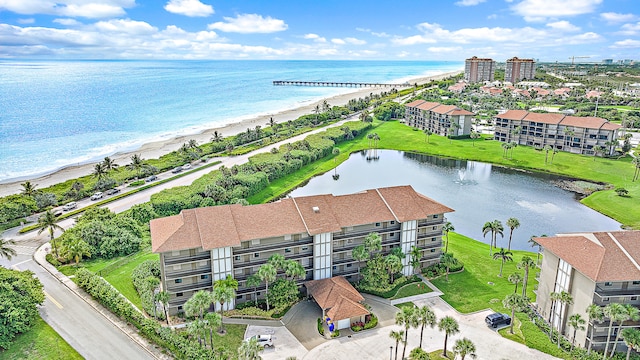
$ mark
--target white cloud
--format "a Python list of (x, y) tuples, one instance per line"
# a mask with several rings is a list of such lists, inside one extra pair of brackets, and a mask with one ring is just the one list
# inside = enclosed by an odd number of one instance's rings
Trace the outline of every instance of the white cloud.
[(438, 42), (434, 39), (421, 35), (414, 35), (412, 36), (407, 37), (401, 38), (403, 37), (397, 37), (393, 39), (392, 40), (393, 43), (397, 45), (412, 45), (432, 43)]
[(333, 43), (339, 45), (344, 45), (347, 43), (343, 40), (338, 38), (335, 38), (330, 41)]
[(592, 32), (586, 32), (586, 33), (570, 36), (566, 36), (562, 38), (555, 39), (555, 43), (562, 46), (565, 45), (573, 45), (594, 43), (602, 41), (604, 39), (599, 34)]
[(463, 50), (462, 47), (458, 46), (453, 46), (455, 47), (429, 47), (428, 50), (429, 52), (438, 53), (446, 53), (459, 52)]
[(548, 23), (545, 25), (556, 30), (559, 30), (569, 32), (573, 32), (578, 31), (581, 29), (567, 21), (563, 20), (562, 21), (558, 21), (550, 23)]
[(198, 0), (171, 0), (165, 5), (164, 9), (169, 12), (177, 14), (184, 15), (190, 17), (206, 17), (210, 15), (214, 14), (214, 8), (210, 5), (204, 4)]
[(217, 29), (225, 32), (244, 33), (272, 33), (286, 30), (288, 26), (283, 20), (275, 19), (269, 16), (265, 18), (257, 14), (239, 14), (236, 18), (224, 17), (225, 22), (218, 22), (208, 25), (208, 29)]
[(611, 24), (626, 22), (632, 21), (636, 19), (638, 17), (635, 15), (630, 13), (626, 14), (623, 14), (611, 12), (605, 12), (607, 13), (602, 13), (601, 12), (600, 17), (608, 23)]
[(348, 38), (339, 39), (341, 38), (335, 38), (330, 41), (333, 43), (339, 45), (351, 44), (352, 45), (362, 45), (366, 44), (366, 41), (351, 37), (346, 37)]
[(455, 5), (460, 6), (473, 6), (477, 5), (486, 1), (487, 0), (461, 0), (457, 2), (456, 1)]
[(53, 22), (56, 23), (67, 26), (77, 26), (83, 24), (78, 21), (74, 19), (66, 18), (61, 18), (57, 19), (54, 19)]
[(320, 37), (319, 35), (311, 33), (307, 34), (306, 34), (302, 37), (305, 39), (310, 39), (315, 41), (316, 42), (324, 43), (327, 40), (323, 37)]
[(497, 19), (497, 14), (491, 14), (487, 16), (487, 19), (491, 20), (496, 19)]
[(609, 47), (614, 48), (639, 48), (640, 46), (640, 40), (626, 39), (625, 40), (617, 41), (611, 46)]
[(0, 0), (0, 10), (6, 10), (20, 14), (41, 14), (70, 17), (101, 18), (105, 18), (121, 16), (125, 14), (125, 8), (130, 8), (135, 6), (135, 0), (60, 0), (56, 1), (50, 0)]
[(147, 35), (157, 33), (158, 29), (145, 22), (141, 21), (135, 21), (127, 19), (113, 19), (115, 20), (104, 21), (100, 21), (93, 25), (97, 30), (101, 32), (116, 33), (123, 33), (131, 35)]
[(604, 0), (522, 0), (510, 8), (517, 14), (524, 17), (525, 21), (542, 21), (548, 18), (555, 18), (573, 16), (595, 12), (596, 7)]
[(629, 36), (638, 34), (640, 31), (640, 22), (633, 24), (626, 24), (622, 25), (621, 29), (622, 30), (617, 33), (624, 35), (629, 35)]
[(35, 23), (35, 19), (33, 18), (22, 18), (17, 20), (17, 22), (20, 24), (31, 24)]

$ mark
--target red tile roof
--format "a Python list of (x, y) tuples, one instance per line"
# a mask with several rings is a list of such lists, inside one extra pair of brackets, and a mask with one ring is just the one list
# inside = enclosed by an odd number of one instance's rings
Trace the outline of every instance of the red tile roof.
[(640, 231), (631, 231), (600, 232), (583, 234), (566, 234), (550, 237), (537, 238), (534, 240), (545, 249), (567, 262), (575, 269), (595, 282), (618, 281), (640, 281)]
[(554, 113), (529, 113), (525, 116), (524, 120), (529, 121), (542, 123), (553, 124), (558, 124), (564, 118), (564, 114)]
[(307, 281), (305, 284), (307, 291), (316, 301), (323, 310), (329, 309), (326, 314), (334, 321), (369, 314), (369, 312), (364, 306), (359, 303), (365, 300), (360, 293), (342, 276), (337, 276), (331, 278)]
[(612, 127), (613, 130), (620, 128), (620, 126), (615, 124), (611, 124), (606, 120), (601, 118), (593, 117), (584, 117), (566, 116), (560, 123), (561, 125), (581, 127), (584, 128), (600, 129), (605, 123), (610, 125), (607, 127)]
[(152, 220), (150, 224), (152, 241), (152, 250), (157, 253), (185, 249), (201, 248), (205, 250), (230, 246), (239, 246), (243, 241), (294, 234), (308, 233), (310, 235), (339, 231), (344, 227), (395, 220), (400, 221), (419, 219), (453, 210), (416, 192), (410, 185), (368, 190), (353, 194), (337, 196), (331, 195), (319, 195), (284, 199), (273, 203), (245, 206), (235, 204), (184, 210), (178, 215)]
[(430, 110), (440, 105), (439, 103), (435, 102), (426, 102), (426, 101), (415, 107), (422, 110)]
[(415, 107), (427, 101), (424, 100), (416, 100), (411, 102), (407, 104), (406, 105), (406, 106), (411, 107)]
[(496, 116), (497, 118), (513, 120), (521, 120), (525, 118), (526, 115), (527, 117), (528, 112), (524, 110), (509, 110), (504, 113), (500, 114)]

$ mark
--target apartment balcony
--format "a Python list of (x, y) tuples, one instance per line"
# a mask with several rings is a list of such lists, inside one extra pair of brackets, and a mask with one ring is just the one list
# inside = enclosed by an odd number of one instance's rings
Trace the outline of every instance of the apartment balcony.
[(172, 280), (178, 278), (190, 277), (191, 276), (211, 274), (211, 267), (203, 267), (201, 268), (193, 269), (177, 271), (165, 271), (165, 278), (168, 280)]
[[(255, 271), (254, 273), (244, 274), (235, 274), (233, 275), (234, 279), (238, 280), (239, 281), (243, 281), (247, 279), (250, 276), (255, 274)], [(313, 264), (311, 264), (307, 266), (302, 267), (304, 268), (306, 272), (312, 271), (313, 269)], [(285, 275), (285, 273), (284, 271), (280, 271), (276, 274), (279, 275)]]
[(261, 246), (262, 245), (251, 246), (244, 248), (233, 248), (233, 255), (239, 255), (251, 253), (267, 251), (272, 250), (277, 250), (299, 246), (304, 245), (313, 244), (313, 238), (304, 239), (296, 241), (292, 240), (285, 242), (280, 243)]
[(188, 284), (173, 284), (169, 283), (167, 286), (167, 291), (171, 293), (202, 290), (202, 289), (211, 288), (212, 286), (212, 282), (210, 278), (208, 281), (201, 282)]
[(425, 232), (419, 232), (417, 235), (417, 239), (423, 239), (429, 237), (437, 236), (441, 236), (442, 234), (442, 230), (440, 229), (436, 229), (438, 230), (433, 230)]
[(209, 252), (204, 253), (199, 253), (195, 255), (190, 255), (175, 257), (164, 257), (164, 266), (170, 265), (174, 265), (186, 263), (199, 261), (206, 260), (210, 260), (211, 256)]
[(397, 225), (389, 226), (390, 227), (376, 229), (372, 229), (365, 231), (355, 231), (340, 233), (333, 233), (333, 240), (339, 240), (343, 239), (360, 237), (364, 237), (373, 232), (377, 232), (377, 233), (382, 235), (387, 233), (400, 231), (401, 227), (398, 223)]
[[(240, 269), (244, 268), (263, 264), (267, 262), (268, 258), (264, 257), (254, 258), (253, 257), (248, 261), (234, 260), (233, 265), (234, 269)], [(305, 258), (313, 256), (313, 252), (309, 250), (303, 253), (295, 254), (285, 254), (285, 260), (292, 260)]]
[(437, 219), (423, 220), (418, 221), (417, 226), (420, 227), (427, 226), (431, 226), (441, 224), (443, 223), (443, 219), (441, 218), (435, 218)]

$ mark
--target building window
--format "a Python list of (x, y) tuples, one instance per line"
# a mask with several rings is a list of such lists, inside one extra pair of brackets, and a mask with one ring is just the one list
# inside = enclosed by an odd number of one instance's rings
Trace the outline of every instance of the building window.
[(603, 302), (609, 302), (609, 297), (604, 297), (603, 300)]
[(432, 230), (436, 231), (434, 230), (437, 230), (437, 226), (434, 226), (433, 225)]
[(375, 225), (376, 227), (380, 227), (381, 225), (381, 223), (380, 222), (376, 222)]
[(254, 253), (254, 258), (259, 258), (260, 257), (260, 253)]
[(202, 280), (207, 279), (209, 278), (209, 277), (208, 273), (207, 275), (202, 275), (201, 274), (200, 279), (204, 279)]
[(439, 216), (440, 215), (436, 214), (434, 215), (433, 216), (434, 220), (435, 219), (439, 217)]
[(395, 233), (390, 233), (389, 236), (391, 238), (395, 236)]
[(177, 309), (179, 311), (181, 311), (183, 308), (183, 306), (178, 306)]
[(332, 269), (335, 270), (337, 269), (337, 266), (333, 265), (335, 266), (332, 266)]
[(390, 221), (390, 225), (394, 225), (395, 223), (395, 221)]
[(176, 297), (182, 297), (183, 295), (183, 293), (181, 292), (177, 293), (176, 292)]
[(633, 296), (631, 297), (630, 298), (631, 301), (636, 301), (637, 300), (637, 296)]
[(240, 261), (241, 259), (242, 258), (238, 255), (237, 254), (234, 258), (235, 261)]
[(435, 252), (435, 249), (431, 249), (430, 252), (433, 253)]
[(604, 286), (612, 286), (612, 282), (605, 282)]
[(243, 295), (238, 295), (237, 294), (236, 299), (241, 300), (243, 297)]
[(352, 264), (347, 264), (346, 266), (347, 268), (352, 267)]
[(261, 294), (262, 293), (258, 291), (256, 294), (256, 296), (260, 296)]
[(292, 252), (291, 248), (285, 248), (285, 253), (291, 253)]
[(436, 241), (436, 237), (432, 237), (431, 240), (432, 242)]
[(302, 246), (301, 249), (301, 251), (307, 251), (308, 250), (308, 246)]
[(182, 283), (182, 279), (175, 279), (174, 281), (176, 284), (181, 283)]
[(633, 281), (632, 284), (635, 285), (640, 285), (640, 281)]

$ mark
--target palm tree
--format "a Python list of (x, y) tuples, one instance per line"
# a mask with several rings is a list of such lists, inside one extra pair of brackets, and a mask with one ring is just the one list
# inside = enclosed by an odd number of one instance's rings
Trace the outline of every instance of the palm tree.
[(402, 308), (400, 312), (396, 313), (395, 322), (398, 325), (404, 326), (404, 342), (402, 355), (401, 359), (405, 358), (407, 340), (408, 336), (408, 331), (410, 327), (417, 328), (418, 324), (418, 319), (417, 319), (414, 306), (407, 306)]
[(184, 306), (185, 312), (188, 317), (197, 317), (201, 320), (203, 319), (204, 313), (210, 306), (213, 301), (212, 296), (210, 292), (205, 290), (199, 290), (192, 295), (185, 303)]
[(622, 331), (622, 337), (628, 349), (627, 351), (626, 360), (630, 360), (630, 354), (632, 349), (636, 351), (640, 351), (640, 331), (636, 328), (627, 328)]
[(551, 302), (550, 312), (548, 321), (550, 326), (549, 335), (549, 337), (553, 343), (553, 339), (552, 336), (553, 334), (553, 321), (555, 314), (555, 309), (557, 305), (557, 303), (560, 299), (561, 298), (561, 294), (557, 292), (551, 292), (549, 296), (549, 298)]
[(526, 301), (524, 297), (518, 294), (513, 294), (508, 294), (503, 301), (503, 306), (511, 311), (511, 318), (512, 320), (510, 324), (510, 333), (513, 334), (513, 330), (515, 317), (515, 311), (521, 311), (527, 306)]
[(64, 228), (63, 228), (57, 224), (57, 220), (55, 214), (50, 210), (48, 210), (40, 216), (38, 220), (37, 227), (39, 229), (38, 234), (39, 236), (43, 231), (48, 230), (50, 235), (50, 239), (54, 253), (57, 259), (58, 255), (57, 246), (54, 237), (54, 232), (57, 230), (64, 232)]
[(529, 273), (530, 269), (535, 269), (536, 265), (536, 264), (533, 260), (533, 259), (528, 256), (523, 256), (520, 262), (516, 265), (518, 269), (524, 269), (523, 287), (522, 296), (526, 297), (526, 295)]
[(298, 261), (294, 260), (286, 260), (284, 264), (284, 268), (285, 274), (288, 277), (293, 281), (296, 277), (302, 280), (304, 280), (306, 276), (306, 271), (302, 265)]
[(363, 109), (359, 117), (362, 122), (371, 122), (372, 119), (371, 118), (369, 115), (369, 111), (367, 109)]
[(507, 220), (506, 224), (510, 229), (509, 239), (508, 244), (508, 249), (510, 252), (510, 246), (512, 241), (512, 237), (513, 231), (519, 227), (520, 225), (519, 221), (517, 218), (513, 218), (513, 217)]
[(107, 170), (105, 168), (103, 163), (98, 163), (94, 165), (94, 170), (93, 168), (92, 176), (96, 177), (99, 180), (103, 179), (107, 174)]
[(118, 169), (119, 165), (115, 163), (116, 162), (109, 157), (105, 157), (102, 163), (104, 169), (107, 173), (111, 171), (114, 171)]
[(15, 241), (11, 239), (5, 240), (1, 237), (0, 238), (0, 257), (4, 257), (11, 261), (12, 257), (17, 255), (17, 252), (12, 248), (8, 246), (10, 245), (14, 245), (17, 243)]
[(425, 305), (420, 307), (415, 310), (415, 315), (421, 327), (419, 348), (422, 348), (423, 337), (423, 333), (425, 326), (429, 326), (432, 328), (434, 328), (437, 322), (436, 316), (432, 309), (429, 306)]
[(368, 234), (365, 238), (364, 243), (365, 247), (370, 254), (371, 256), (375, 252), (380, 251), (382, 250), (381, 239), (380, 235), (376, 232), (373, 232)]
[(140, 178), (141, 170), (146, 166), (143, 159), (141, 158), (139, 154), (134, 154), (131, 158), (131, 163), (126, 167), (130, 170), (136, 172), (136, 176)]
[[(197, 319), (186, 325), (187, 329), (190, 335), (197, 337), (200, 346), (202, 346), (202, 336), (204, 332), (205, 328), (205, 325), (203, 321), (199, 319)], [(205, 346), (206, 344), (206, 338), (205, 340)]]
[(476, 346), (471, 340), (467, 338), (463, 338), (456, 341), (453, 349), (454, 353), (460, 356), (462, 360), (464, 360), (467, 355), (474, 359), (477, 357), (476, 353)]
[(447, 221), (443, 224), (442, 228), (442, 232), (444, 233), (446, 241), (445, 249), (445, 253), (449, 252), (448, 251), (448, 246), (449, 242), (448, 235), (450, 231), (455, 231), (455, 229), (452, 223), (448, 221)]
[(77, 265), (84, 256), (91, 257), (90, 247), (85, 241), (80, 238), (76, 238), (74, 237), (64, 244), (63, 245), (62, 254), (68, 259), (73, 259)]
[(257, 360), (261, 359), (259, 352), (263, 350), (263, 347), (260, 345), (255, 337), (253, 337), (246, 341), (243, 341), (241, 345), (238, 349), (238, 360)]
[(640, 320), (640, 311), (634, 306), (630, 304), (624, 304), (624, 309), (625, 307), (626, 313), (624, 319), (620, 320), (619, 326), (618, 327), (616, 340), (613, 347), (610, 356), (611, 358), (615, 353), (615, 352), (622, 329), (624, 321), (636, 321)]
[(448, 337), (455, 334), (459, 332), (459, 326), (457, 322), (452, 316), (446, 316), (440, 320), (438, 324), (439, 331), (444, 331), (445, 333), (443, 356), (447, 359), (447, 345)]
[(514, 294), (515, 293), (517, 293), (518, 284), (523, 281), (523, 280), (522, 276), (518, 273), (513, 273), (508, 277), (508, 281), (513, 284), (515, 284)]
[(221, 133), (216, 130), (213, 134), (211, 138), (211, 142), (221, 142), (224, 138)]
[(395, 355), (394, 359), (397, 360), (398, 346), (400, 341), (402, 341), (404, 337), (404, 330), (402, 330), (396, 331), (392, 330), (389, 335), (394, 341), (395, 339)]
[(39, 191), (35, 188), (39, 185), (33, 184), (29, 181), (25, 181), (25, 182), (20, 184), (23, 188), (21, 191), (22, 194), (29, 197), (32, 197)]
[(603, 308), (595, 304), (590, 304), (586, 309), (587, 315), (591, 324), (590, 327), (590, 333), (588, 350), (588, 354), (590, 354), (592, 346), (595, 327), (595, 322), (601, 322), (604, 318)]
[(401, 270), (403, 265), (402, 264), (401, 259), (397, 256), (393, 254), (390, 254), (384, 257), (384, 265), (388, 272), (390, 277), (390, 284), (393, 284), (394, 280), (394, 273), (395, 273)]
[(492, 254), (493, 247), (497, 245), (496, 239), (498, 234), (504, 237), (503, 233), (504, 229), (502, 224), (498, 219), (493, 221), (485, 223), (482, 228), (483, 236), (486, 237), (486, 234), (490, 232), (491, 234), (490, 253), (490, 257)]
[(603, 359), (606, 359), (608, 352), (611, 337), (611, 333), (613, 328), (613, 323), (618, 321), (622, 321), (627, 317), (628, 313), (624, 306), (618, 303), (611, 303), (606, 305), (603, 311), (604, 315), (609, 318), (609, 322), (607, 338), (606, 344), (603, 356)]
[(429, 360), (430, 358), (429, 353), (428, 353), (424, 350), (418, 347), (419, 348), (415, 348), (410, 351), (408, 359), (411, 360)]
[(277, 270), (272, 264), (268, 263), (261, 265), (256, 274), (266, 285), (265, 292), (266, 303), (267, 307), (267, 311), (269, 311), (269, 306), (268, 291), (269, 283), (276, 280)]
[(425, 136), (425, 140), (428, 144), (429, 142), (429, 138), (433, 133), (433, 131), (429, 129), (424, 129), (423, 132), (424, 132), (426, 137)]
[(472, 146), (475, 147), (475, 140), (481, 137), (480, 133), (474, 130), (475, 131), (471, 131), (470, 136), (470, 137), (472, 140)]
[(269, 264), (273, 265), (276, 270), (276, 272), (279, 270), (284, 268), (284, 265), (286, 261), (285, 257), (281, 254), (277, 253), (272, 255), (271, 255), (268, 260)]
[(357, 261), (358, 269), (357, 268), (358, 273), (357, 277), (359, 280), (360, 276), (360, 267), (361, 269), (360, 263), (369, 259), (369, 253), (365, 247), (364, 245), (359, 245), (352, 250), (352, 258)]
[(449, 272), (451, 267), (457, 265), (458, 263), (457, 258), (456, 260), (452, 253), (445, 253), (441, 255), (440, 259), (440, 263), (444, 265), (446, 268), (446, 280), (448, 283), (449, 279)]
[[(212, 296), (211, 300), (220, 304), (220, 316), (222, 317), (224, 310), (224, 304), (232, 301), (236, 296), (236, 291), (238, 288), (238, 281), (231, 276), (232, 275), (227, 275), (225, 279), (221, 279), (214, 282), (213, 289), (211, 294)], [(220, 332), (224, 332), (224, 327), (221, 325)]]
[(550, 145), (546, 145), (543, 147), (543, 151), (545, 151), (545, 164), (547, 164), (548, 160), (548, 155), (550, 150), (551, 151), (553, 149)]
[(501, 144), (501, 146), (503, 149), (503, 158), (507, 158), (508, 151), (511, 147), (511, 144), (505, 142)]
[(410, 260), (411, 265), (413, 268), (414, 272), (419, 273), (420, 269), (420, 261), (422, 257), (422, 250), (416, 246), (412, 246), (409, 254), (410, 256), (411, 262)]
[(246, 282), (246, 286), (254, 288), (254, 296), (255, 296), (254, 300), (257, 306), (257, 294), (256, 289), (262, 282), (262, 280), (256, 274), (248, 276)]
[[(540, 244), (535, 240), (537, 237), (536, 235), (532, 235), (528, 241), (529, 244), (531, 244), (531, 247), (537, 246), (538, 248), (537, 255), (536, 264), (538, 264), (540, 260), (540, 256), (541, 248)], [(539, 237), (546, 237), (548, 236), (544, 234)]]
[(634, 182), (638, 179), (638, 175), (640, 172), (640, 157), (637, 156), (633, 158), (632, 163), (634, 165), (635, 169), (634, 175), (632, 179)]
[(212, 312), (208, 312), (204, 317), (206, 328), (209, 330), (209, 334), (211, 349), (215, 348), (214, 347), (213, 342), (213, 330), (215, 329), (219, 329), (222, 325), (222, 318), (218, 313)]
[(604, 152), (606, 149), (606, 148), (600, 145), (596, 146), (593, 149), (595, 155), (593, 161), (595, 161), (598, 154), (604, 154)]
[(568, 324), (569, 326), (573, 328), (572, 343), (570, 352), (574, 350), (573, 349), (575, 345), (575, 340), (576, 334), (578, 330), (585, 330), (584, 324), (587, 322), (582, 318), (581, 314), (575, 313), (577, 314), (573, 314), (569, 317)]
[(498, 277), (502, 277), (502, 272), (505, 261), (513, 261), (512, 255), (514, 255), (509, 251), (505, 251), (504, 248), (501, 248), (500, 251), (493, 254), (493, 259), (495, 260), (500, 259), (501, 261), (500, 273), (499, 273)]
[(161, 291), (157, 293), (156, 293), (154, 299), (155, 297), (155, 301), (157, 301), (161, 303), (163, 307), (163, 309), (166, 319), (167, 325), (171, 325), (169, 324), (168, 305), (167, 307), (169, 300), (170, 297), (168, 292), (166, 291)]
[(340, 149), (338, 148), (333, 148), (332, 153), (332, 154), (334, 157), (334, 179), (338, 180), (337, 179), (337, 166), (335, 165), (337, 160), (337, 157), (340, 153)]
[(565, 127), (564, 130), (565, 137), (567, 150), (565, 150), (570, 152), (570, 149), (569, 149), (571, 141), (571, 137), (575, 134), (575, 132), (569, 128)]
[(561, 291), (557, 296), (555, 296), (556, 303), (559, 303), (560, 308), (558, 322), (558, 348), (560, 348), (563, 319), (566, 312), (565, 306), (573, 304), (573, 298), (569, 293), (565, 291)]

